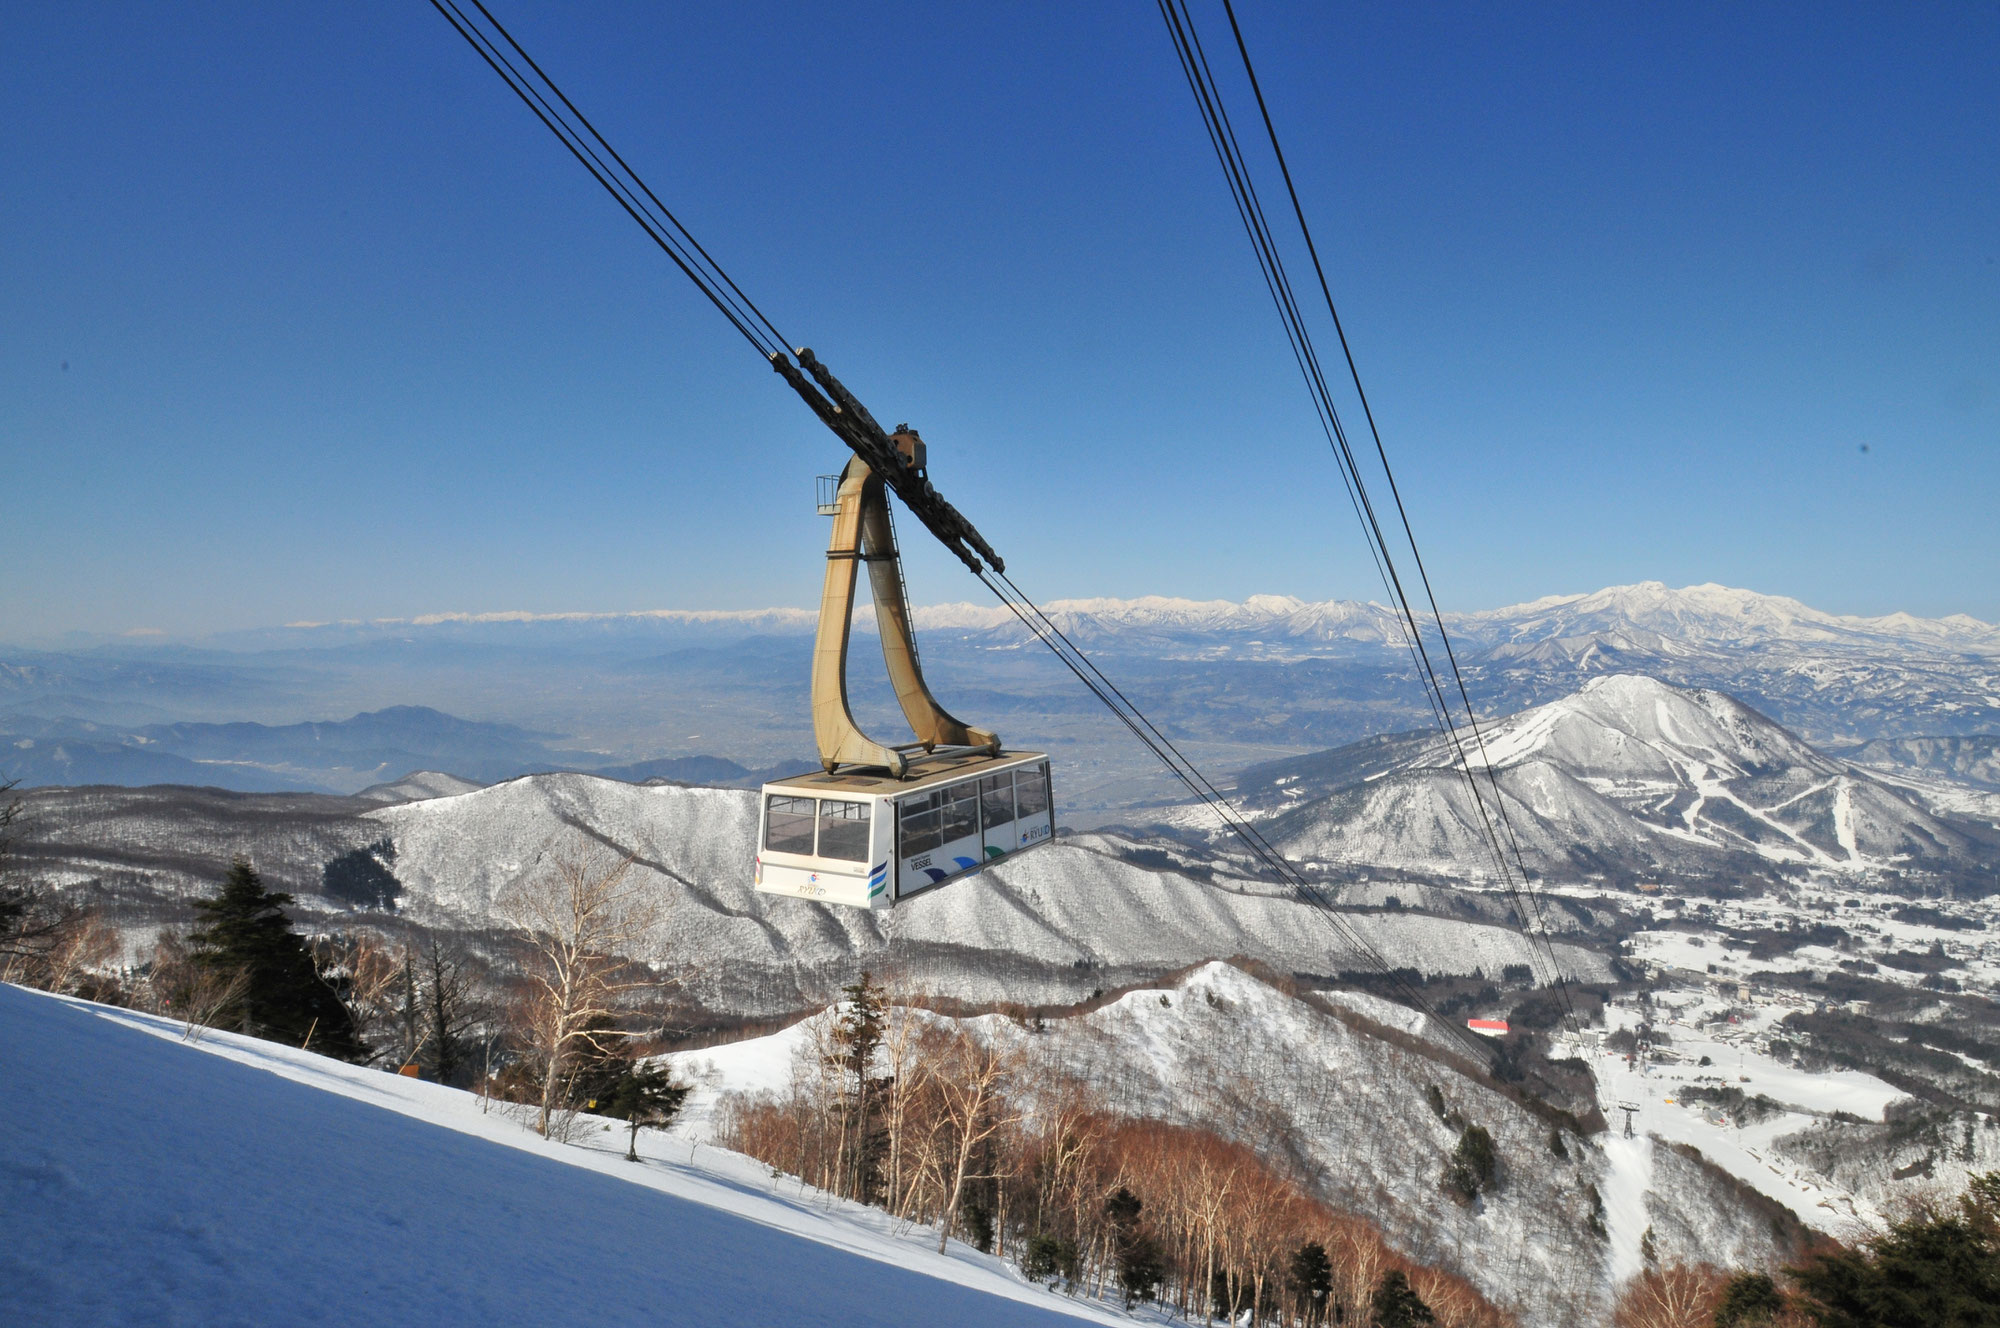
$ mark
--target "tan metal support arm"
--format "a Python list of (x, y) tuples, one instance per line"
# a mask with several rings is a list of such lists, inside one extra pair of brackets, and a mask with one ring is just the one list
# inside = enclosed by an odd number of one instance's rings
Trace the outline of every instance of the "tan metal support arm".
[(867, 563), (886, 669), (906, 719), (925, 752), (941, 745), (984, 748), (998, 755), (1000, 739), (990, 731), (970, 727), (947, 713), (929, 690), (922, 673), (912, 633), (907, 594), (891, 526), (883, 480), (858, 456), (847, 463), (839, 485), (817, 628), (812, 679), (812, 703), (815, 737), (823, 769), (831, 772), (841, 765), (882, 766), (899, 778), (908, 771), (905, 753), (866, 738), (852, 718), (846, 690), (846, 667), (858, 563)]

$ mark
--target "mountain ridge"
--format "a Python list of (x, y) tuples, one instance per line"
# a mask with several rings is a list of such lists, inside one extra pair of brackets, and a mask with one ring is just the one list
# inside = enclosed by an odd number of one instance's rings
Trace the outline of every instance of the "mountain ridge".
[[(1542, 879), (1777, 877), (1801, 871), (1917, 879), (1989, 875), (2000, 843), (1980, 827), (1938, 815), (1855, 764), (1824, 754), (1743, 702), (1714, 689), (1680, 688), (1643, 675), (1613, 675), (1592, 679), (1568, 697), (1492, 721), (1479, 739), (1454, 748), (1432, 734), (1414, 733), (1252, 768), (1238, 782), (1246, 804), (1272, 818), (1271, 837), (1288, 852), (1333, 864), (1445, 875), (1490, 860), (1489, 836), (1504, 831)], [(1490, 799), (1488, 760), (1506, 815), (1493, 827), (1468, 788), (1470, 775)]]

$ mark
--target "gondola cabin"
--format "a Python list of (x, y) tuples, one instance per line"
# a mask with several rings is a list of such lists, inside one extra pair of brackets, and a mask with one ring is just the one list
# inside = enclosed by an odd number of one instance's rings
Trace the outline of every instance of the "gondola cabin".
[(812, 771), (762, 786), (754, 888), (761, 892), (878, 909), (977, 870), (988, 863), (1053, 839), (1054, 828), (1048, 757), (1042, 753), (1019, 751), (993, 754), (958, 752), (915, 757), (902, 778), (874, 770)]

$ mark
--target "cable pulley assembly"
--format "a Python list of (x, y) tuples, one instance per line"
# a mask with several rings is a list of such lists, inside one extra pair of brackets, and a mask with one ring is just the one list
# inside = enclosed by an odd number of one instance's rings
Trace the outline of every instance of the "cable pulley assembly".
[(976, 575), (982, 572), (981, 559), (996, 572), (1004, 572), (1004, 561), (960, 512), (939, 495), (929, 480), (921, 459), (913, 463), (844, 385), (805, 347), (796, 352), (798, 361), (815, 381), (811, 383), (785, 355), (776, 352), (768, 356), (773, 367), (838, 438), (875, 471), (925, 527)]

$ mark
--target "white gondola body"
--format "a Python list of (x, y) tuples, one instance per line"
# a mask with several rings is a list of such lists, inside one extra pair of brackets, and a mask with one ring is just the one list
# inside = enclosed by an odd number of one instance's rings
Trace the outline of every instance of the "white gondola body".
[(765, 784), (760, 797), (755, 888), (764, 893), (878, 909), (981, 869), (987, 864), (1051, 840), (1055, 833), (1047, 754), (1003, 751), (999, 756), (957, 753), (917, 758), (904, 779), (868, 771), (810, 772)]

